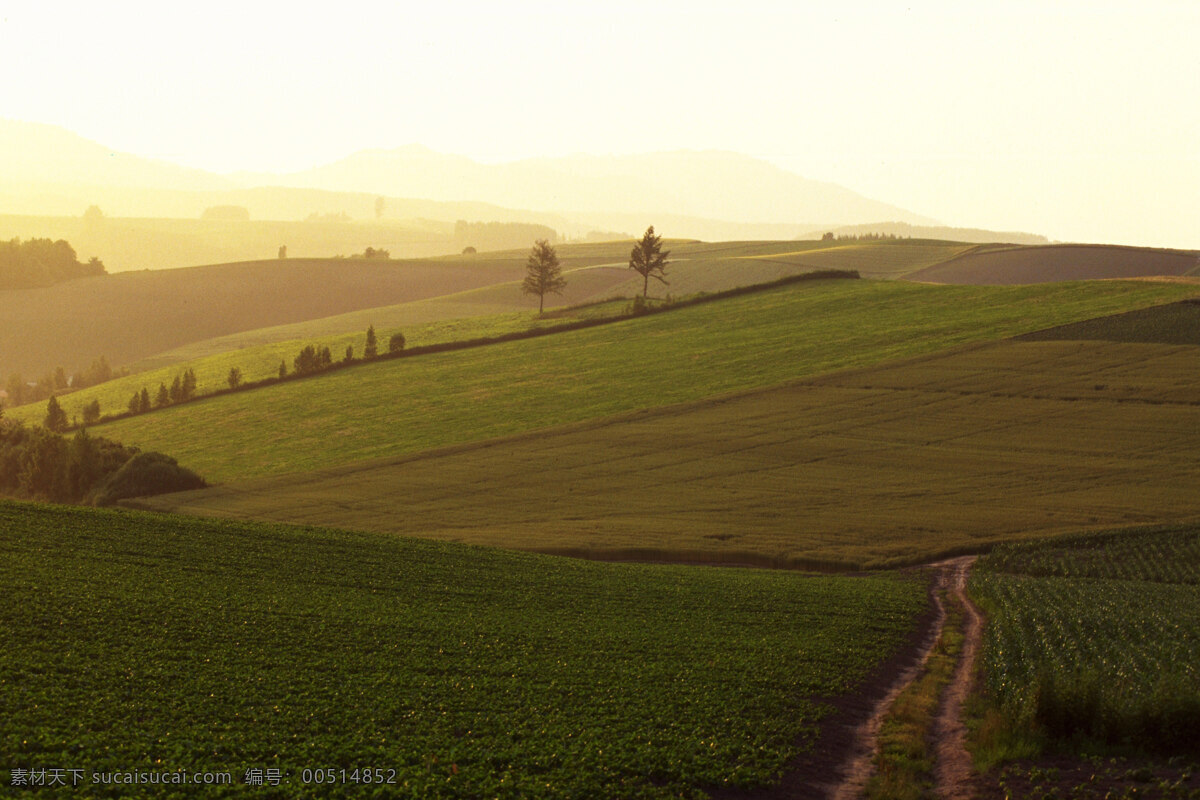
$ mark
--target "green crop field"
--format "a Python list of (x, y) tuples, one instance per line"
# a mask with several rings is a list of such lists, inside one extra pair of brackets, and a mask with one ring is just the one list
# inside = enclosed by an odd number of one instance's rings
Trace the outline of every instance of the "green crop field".
[(1194, 524), (1181, 527), (1144, 529), (1000, 548), (978, 564), (971, 590), (990, 617), (983, 656), (990, 699), (1019, 726), (1034, 725), (1038, 732), (1056, 739), (1087, 738), (1099, 742), (1157, 751), (1196, 752), (1200, 739), (1200, 532)]
[(1193, 488), (1200, 477), (1200, 348), (1096, 342), (1004, 343), (824, 376), (783, 387), (523, 435), (486, 443), (251, 481), (144, 501), (148, 507), (192, 513), (322, 524), (580, 555), (858, 567), (908, 563), (1051, 532), (1200, 516), (1200, 500)]
[[(48, 790), (10, 787), (12, 770), (81, 769), (85, 778), (71, 796), (120, 796), (120, 787), (90, 784), (93, 772), (229, 772), (231, 787), (205, 787), (205, 796), (243, 796), (246, 770), (280, 770), (281, 789), (256, 789), (266, 796), (509, 797), (704, 797), (708, 790), (763, 787), (776, 780), (789, 759), (814, 745), (814, 723), (828, 711), (827, 699), (849, 692), (910, 637), (925, 606), (926, 586), (913, 577), (826, 578), (772, 571), (605, 564), (344, 532), (2, 502), (0, 506), (0, 625), (7, 643), (0, 651), (0, 761), (8, 795), (39, 796)], [(179, 787), (141, 786), (137, 796), (178, 796)]]
[(867, 365), (969, 342), (996, 338), (1187, 296), (1193, 288), (1140, 282), (1065, 284), (1012, 288), (923, 286), (896, 282), (822, 281), (795, 285), (561, 335), (370, 365), (268, 388), (202, 401), (95, 427), (97, 433), (129, 444), (170, 453), (212, 482), (307, 470), (438, 447), (776, 384), (838, 368)]

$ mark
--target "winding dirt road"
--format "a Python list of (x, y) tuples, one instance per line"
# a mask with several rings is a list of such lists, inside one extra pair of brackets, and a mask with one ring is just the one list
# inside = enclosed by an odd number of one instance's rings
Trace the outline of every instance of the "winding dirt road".
[(855, 744), (842, 773), (842, 779), (827, 796), (832, 800), (859, 800), (874, 770), (874, 760), (878, 750), (880, 729), (897, 696), (920, 675), (945, 625), (946, 613), (942, 598), (943, 590), (954, 594), (965, 610), (966, 623), (963, 646), (953, 679), (943, 692), (938, 715), (932, 727), (936, 759), (935, 776), (938, 797), (947, 800), (968, 800), (974, 797), (970, 757), (965, 747), (965, 729), (963, 707), (970, 690), (982, 631), (982, 617), (966, 595), (965, 588), (968, 574), (977, 557), (965, 556), (930, 565), (938, 570), (932, 595), (936, 613), (935, 621), (922, 644), (919, 660), (899, 674), (884, 698), (878, 703), (869, 719), (861, 725), (855, 738)]

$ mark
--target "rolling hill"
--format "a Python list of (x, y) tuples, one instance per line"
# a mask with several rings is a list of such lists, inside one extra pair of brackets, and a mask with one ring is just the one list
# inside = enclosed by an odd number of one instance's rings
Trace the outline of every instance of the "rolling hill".
[(1200, 501), (1190, 487), (1200, 476), (1193, 454), (1200, 448), (1200, 347), (1073, 342), (990, 344), (748, 393), (458, 447), (147, 499), (140, 507), (187, 513), (318, 524), (599, 558), (672, 559), (810, 567), (870, 568), (928, 560), (1001, 542), (1067, 531), (1200, 517)]
[(1016, 288), (934, 287), (900, 282), (830, 281), (801, 284), (563, 334), (339, 370), (306, 380), (205, 400), (98, 426), (96, 432), (129, 444), (170, 453), (214, 482), (310, 469), (394, 455), (749, 389), (766, 387), (839, 368), (872, 364), (969, 342), (1002, 337), (1191, 295), (1194, 287), (1137, 282), (1048, 285)]
[[(528, 253), (527, 249), (433, 259), (393, 261), (294, 259), (218, 265), (182, 270), (127, 273), (25, 293), (0, 292), (0, 300), (13, 310), (0, 318), (0, 376), (18, 372), (33, 379), (61, 364), (70, 374), (104, 355), (115, 365), (138, 369), (179, 363), (196, 357), (269, 343), (296, 342), (305, 339), (356, 336), (370, 324), (398, 328), (484, 315), (527, 311), (537, 304), (518, 290)], [(910, 243), (873, 243), (828, 249), (826, 244), (790, 242), (670, 242), (669, 286), (654, 289), (678, 296), (755, 284), (826, 267), (858, 269), (867, 276), (891, 276), (924, 266), (932, 257), (955, 255), (963, 246), (936, 242), (924, 248)], [(565, 295), (547, 298), (552, 307), (640, 293), (640, 281), (626, 268), (631, 242), (560, 245), (560, 260), (570, 276)], [(27, 335), (37, 320), (45, 322), (38, 337)], [(71, 321), (89, 319), (86, 332)], [(334, 342), (341, 351), (350, 340)]]
[(940, 283), (1008, 285), (1075, 280), (1085, 280), (1189, 275), (1200, 268), (1200, 253), (1185, 251), (1103, 245), (1053, 245), (1044, 247), (1000, 248), (978, 250), (907, 275), (907, 279)]
[(31, 378), (60, 364), (70, 372), (82, 369), (101, 355), (121, 366), (186, 344), (236, 332), (315, 319), (346, 312), (449, 294), (467, 289), (521, 280), (524, 273), (523, 261), (478, 259), (393, 261), (357, 259), (279, 259), (180, 269), (123, 273), (79, 280), (46, 288), (0, 292), (0, 301), (6, 309), (0, 320), (0, 373), (20, 372)]

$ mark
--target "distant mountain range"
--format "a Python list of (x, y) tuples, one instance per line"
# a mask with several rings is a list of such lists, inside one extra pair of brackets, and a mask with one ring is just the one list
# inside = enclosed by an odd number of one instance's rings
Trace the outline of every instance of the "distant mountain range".
[(53, 125), (0, 119), (0, 188), (9, 190), (18, 184), (85, 184), (95, 186), (154, 188), (193, 191), (208, 191), (236, 188), (237, 184), (229, 178), (199, 169), (191, 169), (167, 162), (118, 152)]
[(289, 174), (254, 173), (220, 174), (118, 152), (55, 126), (0, 119), (0, 213), (77, 216), (94, 203), (111, 216), (196, 218), (207, 206), (235, 204), (246, 207), (254, 220), (298, 220), (313, 214), (347, 214), (353, 219), (374, 220), (376, 197), (384, 196), (384, 219), (406, 219), (529, 222), (550, 226), (566, 236), (581, 237), (594, 231), (638, 236), (649, 223), (669, 237), (714, 240), (799, 238), (815, 230), (883, 223), (936, 226), (938, 222), (897, 206), (867, 198), (839, 185), (806, 179), (759, 159), (723, 151), (681, 151), (629, 156), (576, 155), (491, 165), (413, 145), (387, 150), (364, 150), (322, 167)]
[(438, 153), (421, 146), (412, 145), (391, 150), (366, 150), (312, 170), (284, 175), (241, 175), (241, 179), (286, 186), (366, 192), (442, 200), (477, 200), (510, 207), (549, 210), (570, 216), (613, 213), (672, 214), (741, 223), (796, 223), (845, 224), (891, 220), (933, 225), (937, 222), (896, 206), (869, 199), (838, 185), (806, 179), (763, 161), (743, 155), (718, 151), (682, 151), (626, 156), (579, 155), (550, 159), (531, 159), (496, 165), (480, 164), (464, 157)]

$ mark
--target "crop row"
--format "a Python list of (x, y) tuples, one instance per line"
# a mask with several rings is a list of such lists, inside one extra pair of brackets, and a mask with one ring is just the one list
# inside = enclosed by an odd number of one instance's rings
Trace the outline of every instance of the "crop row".
[[(983, 659), (990, 696), (1012, 720), (1033, 724), (1051, 737), (1065, 739), (1081, 736), (1100, 742), (1138, 746), (1151, 750), (1172, 750), (1200, 746), (1200, 593), (1194, 580), (1200, 561), (1193, 529), (1174, 529), (1080, 538), (1072, 542), (1006, 546), (982, 561), (971, 589), (989, 616)], [(1157, 559), (1175, 561), (1166, 567)]]
[[(812, 745), (813, 723), (828, 710), (819, 699), (847, 692), (907, 637), (924, 602), (924, 586), (905, 579), (818, 578), (769, 571), (602, 564), (403, 539), (320, 530), (0, 503), (0, 624), (9, 645), (0, 651), (0, 761), (7, 769), (214, 770), (279, 769), (292, 780), (290, 794), (302, 794), (301, 770), (370, 767), (396, 771), (388, 796), (453, 797), (704, 796), (704, 787), (768, 785), (799, 750)], [(362, 795), (362, 786), (324, 786), (323, 796)], [(103, 787), (80, 787), (80, 796), (103, 795)]]
[(1009, 545), (996, 548), (986, 562), (991, 571), (1040, 576), (1074, 577), (1187, 584), (1200, 584), (1200, 527), (1165, 527), (1158, 527), (1113, 534), (1094, 534), (1067, 540), (1055, 539), (1024, 545)]

